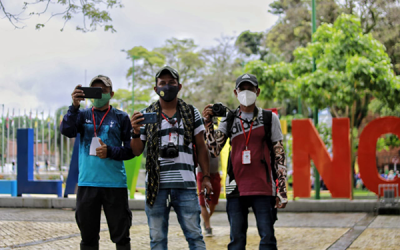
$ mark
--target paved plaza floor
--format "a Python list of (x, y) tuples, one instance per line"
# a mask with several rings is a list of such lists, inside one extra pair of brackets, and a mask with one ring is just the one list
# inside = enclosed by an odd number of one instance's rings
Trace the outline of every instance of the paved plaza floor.
[[(278, 220), (276, 224), (276, 234), (279, 249), (400, 249), (400, 216), (376, 216), (364, 213), (286, 213), (278, 213)], [(79, 249), (80, 235), (74, 217), (74, 211), (62, 209), (0, 208), (0, 249)], [(213, 237), (205, 237), (207, 248), (212, 250), (225, 249), (229, 241), (229, 228), (226, 213), (218, 212), (212, 217)], [(149, 236), (146, 216), (144, 211), (133, 211), (133, 224), (131, 228), (132, 249), (149, 249)], [(169, 238), (169, 250), (189, 249), (174, 213), (172, 210), (170, 219)], [(249, 213), (249, 224), (247, 249), (258, 249), (259, 238), (253, 213)], [(101, 220), (100, 249), (115, 249), (115, 245), (110, 241), (107, 224), (103, 213)]]

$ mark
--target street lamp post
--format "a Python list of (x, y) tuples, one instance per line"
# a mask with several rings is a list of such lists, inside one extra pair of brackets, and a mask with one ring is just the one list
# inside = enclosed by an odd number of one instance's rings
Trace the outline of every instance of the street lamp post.
[[(315, 199), (320, 199), (320, 176), (318, 171), (316, 167), (314, 168), (315, 174), (315, 179), (314, 183), (315, 193)], [(314, 34), (316, 31), (316, 0), (312, 0), (312, 42), (314, 42)], [(317, 126), (318, 124), (318, 109), (316, 106), (314, 109), (314, 125)], [(315, 57), (313, 57), (313, 67), (312, 72), (315, 72), (316, 70), (316, 66)]]
[(137, 56), (131, 56), (132, 60), (132, 113), (133, 113), (135, 109), (134, 108), (134, 89), (135, 73), (135, 59), (139, 59), (138, 58)]
[[(128, 180), (129, 196), (132, 199), (134, 199), (134, 195), (136, 190), (136, 186), (140, 168), (141, 164), (142, 155), (139, 156), (125, 162), (127, 179)], [(135, 72), (135, 59), (139, 59), (139, 57), (135, 56), (131, 56), (132, 60), (132, 114), (135, 110), (134, 105), (134, 92)]]

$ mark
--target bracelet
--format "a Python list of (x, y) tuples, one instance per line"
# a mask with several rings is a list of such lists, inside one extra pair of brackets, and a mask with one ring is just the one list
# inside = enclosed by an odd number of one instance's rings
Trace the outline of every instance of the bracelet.
[(134, 131), (132, 128), (131, 133), (131, 137), (134, 138), (139, 138), (140, 137), (140, 133), (138, 134), (134, 133)]
[(203, 181), (205, 177), (208, 177), (211, 182), (211, 178), (210, 175), (203, 175), (202, 180)]

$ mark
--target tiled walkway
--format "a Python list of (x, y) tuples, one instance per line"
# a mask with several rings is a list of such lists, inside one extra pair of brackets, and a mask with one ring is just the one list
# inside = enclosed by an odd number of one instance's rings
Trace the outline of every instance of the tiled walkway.
[[(279, 249), (347, 249), (400, 249), (400, 216), (375, 216), (362, 213), (279, 213), (279, 219), (276, 224), (276, 234)], [(74, 219), (74, 211), (69, 210), (49, 209), (0, 208), (0, 249), (79, 249), (80, 235)], [(226, 249), (229, 241), (229, 227), (226, 214), (222, 212), (215, 214), (212, 219), (212, 224), (214, 236), (205, 238), (207, 249)], [(144, 211), (133, 211), (133, 223), (131, 230), (132, 249), (149, 249), (149, 241), (147, 219)], [(175, 214), (171, 212), (169, 235), (169, 249), (189, 249), (178, 223)], [(258, 249), (259, 237), (257, 231), (254, 215), (250, 214), (247, 249)], [(110, 240), (104, 215), (102, 215), (102, 223), (100, 237), (100, 249), (115, 249), (115, 245)]]

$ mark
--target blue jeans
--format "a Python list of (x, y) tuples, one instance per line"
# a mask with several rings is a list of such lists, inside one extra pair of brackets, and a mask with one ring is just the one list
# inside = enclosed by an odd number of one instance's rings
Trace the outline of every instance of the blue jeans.
[(277, 249), (277, 244), (274, 232), (274, 224), (277, 219), (277, 210), (275, 207), (275, 197), (271, 196), (241, 196), (243, 197), (231, 198), (227, 198), (227, 212), (230, 225), (230, 237), (231, 241), (228, 245), (228, 250), (242, 250), (246, 249), (246, 237), (248, 225), (248, 219), (249, 207), (252, 207), (256, 219), (258, 231), (261, 238), (259, 246), (259, 249)]
[(196, 189), (160, 189), (154, 204), (152, 208), (146, 203), (145, 211), (148, 219), (148, 223), (150, 231), (150, 245), (153, 250), (159, 249), (162, 250), (168, 249), (168, 224), (171, 206), (173, 207), (178, 219), (180, 225), (191, 250), (206, 249), (201, 231), (200, 222), (200, 212), (201, 212), (198, 200)]

